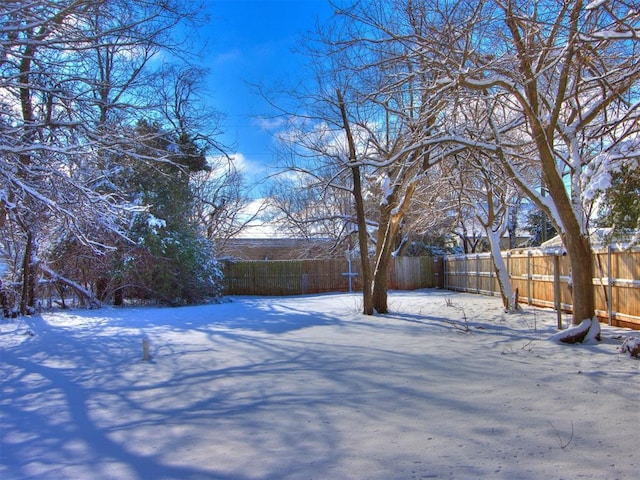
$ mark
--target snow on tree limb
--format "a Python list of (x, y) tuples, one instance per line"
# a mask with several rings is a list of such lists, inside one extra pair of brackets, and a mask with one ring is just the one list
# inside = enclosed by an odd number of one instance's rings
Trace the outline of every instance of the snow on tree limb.
[(52, 279), (72, 288), (78, 294), (86, 301), (89, 306), (94, 307), (101, 307), (101, 302), (96, 298), (94, 294), (76, 282), (60, 275), (48, 267), (47, 265), (41, 264), (40, 267), (42, 271)]

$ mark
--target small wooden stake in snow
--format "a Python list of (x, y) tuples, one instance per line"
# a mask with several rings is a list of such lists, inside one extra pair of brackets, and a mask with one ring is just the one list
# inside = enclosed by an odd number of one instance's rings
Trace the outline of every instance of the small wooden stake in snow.
[(151, 358), (149, 350), (150, 343), (148, 338), (144, 337), (142, 341), (142, 353), (143, 351), (142, 359), (143, 361), (147, 361)]

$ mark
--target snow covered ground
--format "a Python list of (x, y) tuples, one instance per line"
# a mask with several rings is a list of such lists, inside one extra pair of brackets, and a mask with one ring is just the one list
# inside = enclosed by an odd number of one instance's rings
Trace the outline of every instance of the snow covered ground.
[[(0, 321), (1, 366), (0, 471), (1, 479), (423, 479), (427, 478), (464, 479), (636, 479), (640, 470), (640, 362), (619, 351), (623, 339), (640, 333), (603, 326), (603, 341), (595, 346), (562, 346), (547, 340), (555, 330), (555, 312), (527, 307), (516, 315), (503, 314), (500, 299), (435, 290), (391, 293), (391, 315), (367, 317), (360, 314), (361, 300), (355, 293), (279, 298), (239, 297), (226, 304), (179, 308), (130, 308), (46, 313), (32, 318)], [(142, 361), (143, 338), (150, 340), (151, 361)]]

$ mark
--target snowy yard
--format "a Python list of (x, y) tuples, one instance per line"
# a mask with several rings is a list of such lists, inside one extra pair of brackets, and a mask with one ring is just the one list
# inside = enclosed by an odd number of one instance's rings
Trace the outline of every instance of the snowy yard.
[[(430, 478), (461, 479), (633, 479), (640, 470), (640, 361), (620, 353), (622, 338), (640, 333), (603, 327), (603, 341), (595, 346), (561, 346), (546, 339), (555, 331), (555, 312), (527, 307), (519, 314), (505, 315), (498, 298), (429, 290), (413, 292), (393, 292), (390, 297), (391, 315), (371, 317), (360, 315), (360, 296), (345, 294), (279, 298), (245, 297), (225, 304), (171, 309), (136, 308), (44, 313), (41, 317), (0, 321), (1, 370), (2, 374), (0, 476), (3, 480), (26, 479), (419, 479)], [(142, 361), (143, 337), (150, 339), (151, 361)]]

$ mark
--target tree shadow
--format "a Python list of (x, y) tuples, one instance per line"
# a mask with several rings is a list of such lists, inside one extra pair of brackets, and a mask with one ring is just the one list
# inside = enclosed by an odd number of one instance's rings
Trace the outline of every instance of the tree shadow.
[[(28, 328), (36, 334), (15, 347), (2, 350), (2, 449), (0, 473), (4, 478), (108, 478), (115, 472), (115, 477), (137, 479), (260, 478), (237, 469), (217, 469), (208, 462), (188, 464), (166, 460), (181, 448), (182, 435), (174, 432), (182, 428), (198, 436), (206, 435), (199, 424), (239, 421), (240, 442), (244, 447), (259, 451), (260, 435), (248, 436), (243, 432), (266, 429), (302, 456), (329, 461), (338, 453), (331, 448), (334, 442), (329, 425), (311, 414), (313, 405), (331, 400), (320, 392), (304, 393), (293, 390), (274, 393), (260, 378), (286, 378), (297, 372), (311, 372), (318, 358), (296, 345), (274, 345), (267, 339), (300, 329), (338, 324), (338, 319), (302, 309), (256, 299), (243, 299), (240, 305), (170, 309), (148, 309), (122, 310), (77, 312), (77, 326), (57, 326), (39, 317), (29, 319)], [(300, 424), (262, 425), (259, 412), (271, 409), (304, 409), (323, 429), (307, 453), (294, 433)], [(150, 333), (152, 337), (201, 334), (209, 340), (159, 342), (152, 347), (152, 361), (142, 362), (141, 339)], [(240, 359), (215, 360), (222, 344), (236, 350)], [(291, 467), (269, 462), (269, 478), (278, 478), (277, 470)], [(208, 367), (201, 364), (209, 354), (212, 360)]]
[[(498, 445), (508, 451), (511, 439), (524, 436), (532, 453), (546, 456), (550, 439), (556, 441), (546, 413), (527, 403), (540, 391), (534, 383), (518, 394), (500, 390), (512, 380), (478, 362), (474, 352), (451, 352), (451, 335), (439, 336), (444, 342), (421, 349), (420, 340), (442, 332), (444, 314), (401, 312), (382, 317), (358, 316), (351, 297), (332, 296), (336, 312), (314, 311), (314, 297), (298, 297), (294, 300), (243, 298), (227, 305), (165, 309), (136, 309), (84, 312), (61, 325), (36, 316), (29, 327), (37, 334), (18, 346), (2, 350), (2, 449), (0, 475), (9, 480), (26, 478), (229, 479), (278, 479), (316, 476), (328, 478), (420, 478), (435, 474), (431, 466), (446, 461), (448, 469), (472, 477), (490, 477), (494, 472), (459, 446), (472, 444), (477, 452)], [(148, 334), (152, 343), (152, 362), (141, 361), (141, 337)], [(464, 419), (482, 417), (485, 426), (469, 429)], [(486, 323), (477, 319), (479, 333), (491, 337)], [(513, 332), (503, 331), (504, 338), (518, 338)]]

